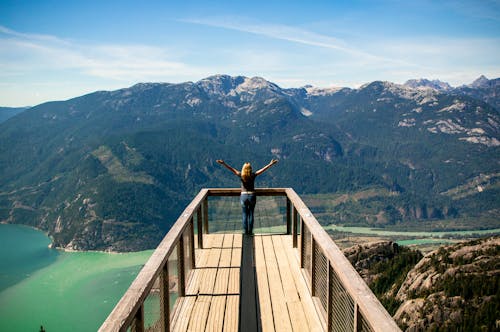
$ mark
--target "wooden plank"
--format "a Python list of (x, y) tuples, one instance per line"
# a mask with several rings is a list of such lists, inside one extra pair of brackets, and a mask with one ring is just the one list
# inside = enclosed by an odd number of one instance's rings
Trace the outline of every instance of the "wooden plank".
[[(191, 276), (186, 289), (186, 295), (197, 295), (199, 291), (200, 284), (204, 274), (204, 269), (208, 264), (208, 259), (210, 256), (210, 249), (202, 249), (197, 251), (201, 252), (197, 260), (197, 267), (192, 271)], [(207, 244), (211, 243), (207, 240)]]
[(277, 235), (273, 235), (272, 238), (275, 253), (278, 265), (280, 275), (282, 283), (286, 302), (298, 302), (300, 301), (294, 279), (293, 279), (288, 262), (284, 246), (281, 240), (281, 236)]
[(224, 248), (220, 250), (222, 251), (221, 252), (220, 256), (219, 265), (217, 265), (221, 268), (227, 268), (231, 267), (232, 255), (232, 249), (230, 248)]
[(200, 284), (199, 290), (199, 294), (207, 295), (212, 294), (212, 293), (214, 289), (217, 272), (217, 268), (205, 268), (203, 272), (203, 275)]
[(225, 313), (224, 318), (224, 332), (238, 332), (239, 316), (239, 305), (240, 297), (235, 295), (227, 296), (226, 303)]
[(224, 240), (223, 238), (222, 248), (232, 248), (233, 242), (233, 234), (227, 233), (225, 234), (224, 235)]
[(273, 312), (269, 288), (267, 270), (263, 248), (262, 241), (262, 236), (254, 236), (255, 254), (255, 259), (257, 279), (257, 284), (259, 297), (259, 301), (261, 324), (263, 332), (275, 331), (274, 327)]
[(230, 268), (229, 271), (229, 279), (228, 283), (227, 292), (229, 294), (239, 294), (240, 292), (240, 269), (238, 268)]
[(216, 234), (212, 234), (208, 235), (212, 238), (212, 244), (211, 248), (222, 248), (222, 246), (225, 235), (224, 233), (220, 233)]
[(204, 331), (206, 326), (209, 313), (209, 309), (211, 304), (211, 296), (199, 296), (195, 304), (190, 317), (187, 331)]
[(298, 302), (288, 302), (287, 305), (290, 317), (292, 317), (291, 322), (293, 330), (297, 332), (308, 331), (321, 331), (319, 330), (310, 330), (306, 316), (304, 312), (303, 307), (301, 302), (297, 301)]
[(208, 332), (219, 332), (223, 330), (226, 302), (226, 296), (212, 296), (211, 301), (210, 308), (206, 324), (205, 331)]
[(282, 287), (282, 283), (276, 259), (271, 237), (269, 236), (262, 236), (263, 247), (267, 270), (269, 286), (269, 290), (271, 297), (272, 309), (276, 331), (291, 331), (292, 329), (287, 307), (285, 300), (285, 295)]
[(233, 248), (242, 248), (242, 234), (234, 234), (233, 239)]
[(198, 294), (199, 289), (203, 274), (203, 270), (201, 269), (196, 269), (192, 271), (190, 279), (186, 288), (186, 296), (194, 296)]
[(233, 247), (232, 252), (230, 267), (236, 268), (235, 267), (239, 268), (241, 265), (241, 257), (242, 249), (240, 248), (234, 248)]
[(290, 246), (291, 240), (288, 236), (283, 236), (281, 241), (289, 244), (284, 246), (290, 270), (296, 286), (307, 321), (310, 331), (324, 331), (324, 327), (320, 320), (319, 316), (312, 299), (311, 295), (304, 278), (299, 267), (299, 260), (295, 253), (296, 249), (293, 249), (291, 245)]
[(214, 248), (210, 250), (209, 257), (208, 256), (206, 267), (211, 268), (216, 268), (218, 267), (220, 258), (221, 250), (220, 248)]
[(172, 331), (178, 332), (182, 332), (187, 331), (191, 313), (193, 309), (195, 304), (196, 298), (191, 296), (189, 297), (179, 298), (178, 303), (179, 309), (174, 316), (172, 322)]
[(227, 294), (228, 288), (230, 269), (231, 268), (218, 268), (214, 286), (212, 294), (216, 295)]

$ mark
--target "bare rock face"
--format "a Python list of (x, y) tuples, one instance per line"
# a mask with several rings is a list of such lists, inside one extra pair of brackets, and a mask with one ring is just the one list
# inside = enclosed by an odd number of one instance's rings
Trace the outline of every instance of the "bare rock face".
[(400, 326), (409, 331), (437, 330), (445, 329), (480, 330), (484, 328), (495, 328), (497, 324), (499, 299), (498, 292), (498, 286), (500, 278), (500, 237), (492, 237), (441, 248), (425, 256), (408, 274), (396, 295), (396, 300), (402, 302), (394, 317)]
[(372, 242), (354, 246), (346, 249), (343, 252), (344, 254), (355, 268), (368, 285), (378, 276), (372, 273), (370, 268), (376, 263), (383, 261), (386, 261), (394, 257), (394, 254), (398, 252), (399, 248), (397, 244), (391, 241), (384, 241), (380, 242)]

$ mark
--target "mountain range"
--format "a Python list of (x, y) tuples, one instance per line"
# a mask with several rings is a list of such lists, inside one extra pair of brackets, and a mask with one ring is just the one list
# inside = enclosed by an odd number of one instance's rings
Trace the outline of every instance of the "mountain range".
[(415, 80), (402, 85), (378, 81), (354, 89), (346, 88), (323, 89), (311, 87), (285, 89), (260, 77), (215, 75), (196, 82), (178, 83), (143, 83), (115, 91), (99, 91), (65, 101), (49, 102), (26, 109), (0, 124), (0, 218), (2, 222), (27, 224), (46, 231), (52, 237), (54, 246), (78, 250), (105, 250), (128, 251), (155, 247), (183, 209), (201, 187), (239, 186), (238, 181), (216, 164), (215, 159), (223, 159), (236, 167), (249, 160), (258, 168), (273, 158), (281, 159), (280, 165), (258, 179), (258, 186), (294, 187), (299, 193), (353, 192), (369, 188), (378, 188), (391, 194), (363, 202), (368, 206), (376, 203), (381, 208), (373, 218), (365, 215), (351, 216), (347, 212), (323, 221), (349, 224), (388, 225), (414, 223), (420, 220), (460, 220), (481, 227), (481, 221), (498, 228), (500, 161), (499, 79), (491, 80), (482, 77), (470, 85), (456, 88), (435, 81)]

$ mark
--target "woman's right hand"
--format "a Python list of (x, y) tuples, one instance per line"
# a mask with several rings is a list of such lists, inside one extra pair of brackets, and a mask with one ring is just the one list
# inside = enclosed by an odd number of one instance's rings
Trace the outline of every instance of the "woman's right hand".
[(222, 165), (224, 164), (224, 161), (220, 159), (219, 159), (217, 160), (216, 161), (216, 162)]

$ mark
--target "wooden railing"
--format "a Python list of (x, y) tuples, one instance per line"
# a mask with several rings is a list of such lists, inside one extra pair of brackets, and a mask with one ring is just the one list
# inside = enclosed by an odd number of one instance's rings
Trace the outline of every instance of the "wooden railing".
[[(286, 234), (292, 234), (293, 247), (299, 250), (301, 267), (318, 311), (322, 313), (323, 323), (326, 331), (400, 331), (394, 321), (307, 207), (293, 189), (289, 188), (257, 189), (257, 196), (286, 196)], [(125, 294), (118, 303), (101, 327), (99, 331), (146, 331), (150, 330), (169, 331), (171, 319), (175, 318), (175, 305), (171, 311), (170, 295), (173, 287), (179, 297), (184, 296), (186, 287), (191, 271), (196, 267), (195, 250), (203, 248), (203, 235), (209, 232), (208, 196), (239, 196), (241, 189), (202, 189), (184, 211), (154, 252)], [(155, 294), (159, 308), (159, 318), (150, 323), (144, 314), (150, 295)]]

